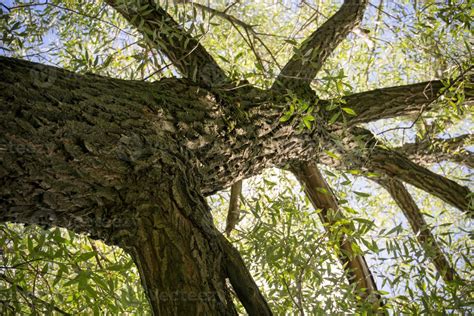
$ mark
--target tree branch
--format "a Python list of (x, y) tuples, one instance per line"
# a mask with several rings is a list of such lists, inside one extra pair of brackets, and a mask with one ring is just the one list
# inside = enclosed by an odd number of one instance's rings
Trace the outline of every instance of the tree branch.
[[(336, 239), (340, 250), (338, 254), (339, 259), (348, 276), (349, 283), (354, 284), (364, 297), (374, 299), (374, 292), (377, 291), (377, 286), (365, 259), (362, 255), (355, 254), (351, 246), (354, 242), (348, 238), (345, 234), (336, 235), (339, 229), (335, 229), (338, 222), (345, 220), (345, 218), (339, 207), (337, 200), (331, 188), (327, 183), (317, 166), (316, 162), (306, 162), (308, 163), (294, 164), (291, 165), (291, 170), (295, 175), (303, 187), (314, 208), (321, 209), (319, 216), (322, 222), (330, 235)], [(380, 308), (380, 302), (378, 298), (374, 305), (374, 309)], [(354, 230), (352, 226), (346, 226), (347, 229)]]
[(434, 81), (424, 82), (408, 85), (399, 86), (377, 89), (348, 96), (344, 98), (345, 103), (344, 106), (353, 109), (357, 115), (350, 120), (352, 124), (369, 122), (375, 120), (386, 118), (415, 114), (419, 113), (422, 107), (426, 106), (435, 100), (444, 86), (442, 81)]
[(224, 256), (224, 263), (226, 266), (227, 275), (240, 301), (249, 315), (260, 315), (264, 316), (269, 315), (273, 315), (266, 301), (245, 265), (239, 253), (222, 234), (218, 234), (217, 237), (219, 243), (223, 250)]
[(473, 140), (473, 136), (469, 134), (466, 134), (452, 138), (446, 139), (434, 138), (436, 139), (424, 138), (423, 140), (412, 143), (408, 143), (394, 149), (399, 152), (402, 152), (413, 161), (419, 164), (423, 165), (435, 163), (442, 161), (451, 161), (465, 165), (471, 168), (474, 168), (474, 154), (471, 152), (463, 148), (466, 145), (471, 144)]
[(403, 212), (414, 232), (418, 241), (424, 250), (427, 257), (431, 259), (437, 270), (446, 283), (460, 278), (448, 261), (430, 230), (417, 205), (408, 191), (402, 183), (396, 179), (384, 178), (380, 178), (375, 181), (385, 188), (389, 193)]
[(228, 79), (225, 73), (201, 44), (193, 37), (162, 8), (154, 0), (139, 0), (131, 2), (123, 0), (106, 0), (107, 3), (119, 12), (155, 47), (164, 53), (184, 76), (199, 84), (207, 86), (213, 86), (225, 83)]
[(229, 236), (231, 232), (235, 227), (239, 220), (240, 214), (240, 197), (242, 190), (242, 180), (238, 180), (238, 181), (234, 183), (231, 187), (231, 192), (229, 204), (228, 215), (227, 214), (225, 233)]
[(367, 163), (369, 168), (376, 172), (382, 173), (399, 180), (401, 180), (440, 198), (447, 203), (467, 213), (470, 217), (474, 217), (474, 212), (471, 200), (472, 194), (468, 188), (418, 165), (396, 151), (384, 149), (376, 146), (373, 150)]
[[(442, 90), (445, 86), (442, 81), (438, 80), (430, 81), (407, 85), (382, 88), (360, 93), (353, 94), (343, 98), (344, 106), (352, 109), (358, 114), (350, 119), (350, 124), (354, 124), (365, 123), (381, 119), (412, 115), (418, 115), (423, 111), (430, 110), (433, 106), (435, 101), (443, 94)], [(470, 104), (474, 102), (474, 91), (473, 78), (472, 75), (468, 82), (469, 84), (464, 85), (465, 103)]]
[(326, 60), (334, 50), (361, 21), (368, 1), (364, 0), (345, 0), (340, 9), (329, 19), (303, 42), (297, 53), (292, 57), (282, 70), (274, 83), (273, 88), (291, 89), (305, 85), (309, 85), (323, 65)]

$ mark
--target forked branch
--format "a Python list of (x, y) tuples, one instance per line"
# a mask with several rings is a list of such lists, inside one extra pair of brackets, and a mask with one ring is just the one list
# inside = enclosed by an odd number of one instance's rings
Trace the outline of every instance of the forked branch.
[(427, 257), (431, 259), (434, 265), (445, 282), (449, 282), (459, 278), (458, 275), (447, 259), (430, 230), (417, 205), (410, 193), (401, 182), (395, 179), (387, 178), (380, 178), (375, 181), (386, 189), (400, 208), (407, 219)]
[(213, 58), (200, 43), (179, 24), (162, 8), (154, 0), (139, 0), (135, 1), (117, 0), (106, 0), (107, 3), (119, 12), (155, 47), (164, 53), (183, 75), (185, 77), (205, 86), (212, 86), (222, 84), (227, 81), (227, 76)]
[(292, 57), (282, 70), (274, 83), (273, 88), (281, 89), (292, 89), (310, 84), (329, 56), (335, 49), (362, 20), (363, 14), (368, 1), (366, 0), (345, 0), (340, 9), (330, 18), (304, 41), (298, 51)]

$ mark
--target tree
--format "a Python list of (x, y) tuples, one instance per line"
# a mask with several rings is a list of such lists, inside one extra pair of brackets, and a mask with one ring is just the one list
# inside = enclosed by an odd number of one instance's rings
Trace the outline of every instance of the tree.
[[(0, 57), (2, 121), (1, 221), (63, 227), (118, 246), (131, 255), (154, 314), (237, 314), (231, 290), (250, 315), (271, 315), (272, 311), (237, 250), (216, 228), (205, 197), (231, 186), (274, 166), (293, 171), (324, 224), (348, 280), (358, 291), (361, 304), (367, 303), (374, 312), (384, 310), (384, 303), (370, 270), (353, 235), (357, 228), (344, 214), (343, 206), (316, 163), (344, 171), (353, 171), (378, 183), (385, 188), (405, 214), (421, 246), (447, 284), (464, 283), (427, 225), (416, 202), (406, 188), (406, 183), (433, 195), (473, 218), (470, 188), (422, 166), (436, 157), (472, 166), (472, 154), (465, 150), (453, 154), (471, 138), (466, 135), (451, 139), (430, 139), (437, 133), (436, 125), (428, 126), (418, 141), (394, 148), (371, 132), (364, 124), (383, 119), (414, 116), (414, 124), (423, 121), (422, 115), (441, 108), (446, 101), (459, 111), (473, 100), (472, 80), (468, 69), (462, 66), (449, 78), (402, 85), (327, 98), (313, 83), (339, 44), (358, 28), (368, 5), (366, 0), (346, 0), (335, 13), (304, 39), (268, 87), (253, 85), (222, 67), (195, 36), (169, 14), (165, 6), (148, 0), (128, 1), (105, 0), (106, 4), (117, 12), (141, 34), (146, 55), (158, 50), (175, 68), (182, 78), (165, 78), (155, 81), (124, 80), (88, 73), (79, 73), (10, 57)], [(268, 50), (253, 26), (227, 13), (196, 3), (201, 12), (221, 17), (243, 32), (255, 56), (257, 69), (265, 70), (265, 61), (255, 47), (256, 42)], [(100, 57), (91, 58), (86, 51), (83, 65), (98, 66)], [(341, 74), (333, 80), (339, 90), (345, 75)], [(11, 35), (22, 26), (14, 23), (9, 29)], [(105, 69), (111, 61), (107, 56), (102, 65)], [(439, 10), (441, 18), (449, 18), (445, 11)], [(5, 7), (10, 13), (17, 7)], [(10, 45), (15, 46), (13, 35)]]

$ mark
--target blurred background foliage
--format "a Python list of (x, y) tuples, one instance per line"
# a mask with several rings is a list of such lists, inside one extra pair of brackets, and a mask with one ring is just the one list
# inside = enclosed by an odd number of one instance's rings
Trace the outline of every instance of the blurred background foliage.
[[(290, 173), (280, 170), (267, 170), (264, 175), (244, 181), (242, 219), (230, 238), (241, 253), (276, 314), (365, 314), (368, 308), (356, 304), (354, 289), (347, 282), (333, 250), (334, 244), (317, 217), (318, 211), (313, 208)], [(429, 314), (444, 313), (467, 314), (472, 311), (473, 291), (472, 244), (472, 220), (441, 201), (414, 188), (409, 188), (452, 264), (466, 283), (445, 285), (420, 248), (402, 213), (384, 190), (363, 178), (357, 170), (345, 173), (325, 168), (328, 181), (337, 193), (346, 216), (355, 223), (357, 230), (352, 234), (369, 263), (390, 314)], [(137, 272), (129, 256), (121, 250), (62, 229), (2, 223), (0, 230), (0, 312), (4, 314), (65, 314), (78, 315), (129, 314), (138, 315), (150, 313)], [(313, 87), (322, 98), (335, 97), (375, 88), (457, 76), (471, 68), (473, 1), (371, 0), (363, 22), (337, 49), (313, 83)], [(89, 72), (117, 78), (152, 81), (179, 74), (166, 58), (149, 45), (122, 17), (100, 1), (72, 0), (7, 1), (0, 3), (0, 54), (58, 66), (79, 73)], [(219, 1), (180, 1), (161, 2), (167, 10), (205, 46), (232, 78), (264, 88), (269, 87), (281, 68), (303, 40), (337, 10), (342, 1), (303, 0)], [(387, 143), (396, 146), (427, 137), (450, 137), (471, 132), (472, 128), (472, 110), (462, 105), (459, 86), (451, 86), (451, 97), (440, 101), (436, 112), (424, 113), (419, 117), (391, 119), (368, 124), (368, 128)], [(472, 169), (443, 161), (429, 168), (472, 188)], [(208, 198), (218, 229), (224, 230), (229, 193), (221, 192)]]

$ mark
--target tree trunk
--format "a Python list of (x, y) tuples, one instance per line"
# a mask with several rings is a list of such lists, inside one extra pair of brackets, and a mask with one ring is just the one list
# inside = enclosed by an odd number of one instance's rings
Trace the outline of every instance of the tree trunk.
[[(217, 190), (223, 181), (215, 185), (205, 179), (212, 179), (222, 173), (239, 174), (238, 164), (210, 168), (205, 159), (196, 159), (201, 149), (192, 143), (204, 137), (221, 151), (221, 163), (228, 161), (222, 158), (245, 149), (226, 150), (218, 131), (226, 127), (219, 106), (208, 92), (174, 78), (151, 84), (141, 82), (117, 80), (91, 75), (76, 75), (60, 69), (12, 59), (0, 58), (0, 174), (3, 183), (0, 187), (0, 221), (60, 226), (121, 246), (131, 254), (137, 265), (154, 313), (187, 315), (236, 314), (225, 280), (229, 279), (240, 301), (250, 315), (271, 315), (268, 306), (238, 253), (215, 228), (209, 211), (201, 192)], [(254, 165), (255, 172), (266, 166), (266, 162)]]
[[(220, 190), (243, 178), (258, 174), (265, 168), (318, 159), (331, 163), (335, 160), (322, 157), (325, 149), (342, 156), (335, 166), (364, 166), (369, 156), (369, 167), (417, 186), (464, 210), (468, 210), (468, 189), (419, 167), (403, 157), (386, 158), (382, 151), (366, 145), (357, 134), (338, 122), (328, 126), (332, 112), (315, 109), (313, 127), (301, 129), (304, 112), (295, 112), (284, 122), (278, 121), (289, 106), (284, 94), (251, 88), (225, 90), (205, 89), (187, 80), (167, 79), (152, 83), (120, 80), (91, 75), (79, 75), (56, 68), (0, 56), (0, 179), (0, 222), (16, 222), (58, 226), (81, 232), (123, 247), (131, 253), (138, 267), (155, 314), (235, 314), (225, 282), (228, 277), (238, 297), (250, 315), (271, 315), (270, 310), (237, 252), (214, 227), (203, 196)], [(371, 118), (383, 110), (383, 106), (371, 108)]]
[(184, 173), (176, 168), (166, 178), (162, 178), (150, 188), (149, 193), (153, 200), (139, 206), (139, 216), (136, 220), (136, 234), (122, 241), (124, 247), (132, 255), (140, 274), (143, 286), (151, 304), (152, 309), (155, 315), (237, 315), (226, 282), (225, 259), (218, 244), (217, 231), (212, 226), (212, 220), (204, 199), (198, 195), (195, 186)]

